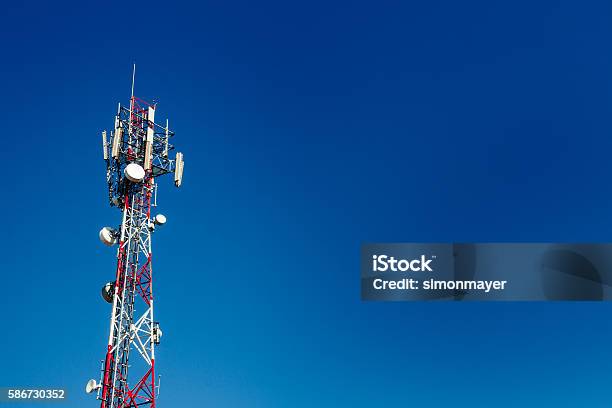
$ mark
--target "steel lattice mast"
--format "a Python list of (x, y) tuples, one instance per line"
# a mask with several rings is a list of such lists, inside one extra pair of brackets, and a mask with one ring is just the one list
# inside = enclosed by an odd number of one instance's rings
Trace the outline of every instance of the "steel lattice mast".
[(122, 221), (119, 229), (105, 227), (100, 232), (100, 239), (107, 245), (118, 244), (115, 280), (106, 284), (102, 290), (102, 295), (112, 306), (107, 350), (102, 369), (100, 384), (91, 379), (86, 388), (87, 393), (97, 390), (97, 397), (101, 402), (101, 408), (148, 406), (155, 407), (159, 387), (155, 378), (155, 348), (161, 338), (161, 330), (154, 318), (154, 307), (151, 236), (156, 226), (164, 224), (166, 220), (161, 213), (152, 218), (151, 207), (155, 207), (157, 190), (156, 177), (169, 173), (174, 173), (175, 186), (181, 186), (183, 170), (183, 155), (177, 152), (175, 159), (169, 159), (169, 154), (174, 148), (168, 141), (174, 134), (169, 128), (155, 123), (156, 104), (152, 104), (133, 96), (133, 86), (129, 109), (119, 104), (115, 120), (114, 130), (109, 137), (103, 132), (103, 152), (107, 167), (107, 177), (110, 204), (122, 210)]

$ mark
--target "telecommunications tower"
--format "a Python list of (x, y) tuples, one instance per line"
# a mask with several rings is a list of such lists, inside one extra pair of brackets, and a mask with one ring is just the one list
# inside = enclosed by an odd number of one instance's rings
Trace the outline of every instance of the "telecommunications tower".
[(155, 357), (155, 347), (159, 344), (162, 333), (158, 322), (154, 320), (154, 307), (151, 236), (157, 226), (163, 225), (167, 218), (161, 214), (151, 215), (151, 208), (156, 206), (157, 187), (156, 178), (169, 173), (174, 173), (174, 182), (177, 187), (181, 186), (184, 162), (182, 153), (177, 152), (173, 160), (168, 157), (174, 148), (170, 142), (175, 133), (169, 129), (167, 119), (165, 126), (155, 123), (156, 104), (147, 102), (134, 96), (135, 65), (132, 81), (132, 93), (129, 108), (119, 104), (115, 118), (114, 130), (109, 133), (102, 131), (103, 156), (107, 167), (107, 179), (110, 205), (122, 210), (122, 220), (119, 228), (105, 227), (99, 233), (100, 241), (109, 246), (117, 245), (117, 261), (115, 277), (102, 288), (102, 298), (112, 305), (110, 320), (110, 331), (105, 358), (102, 362), (101, 381), (90, 380), (85, 388), (88, 393), (96, 392), (102, 408), (115, 408), (148, 406), (155, 407), (160, 383), (156, 380)]

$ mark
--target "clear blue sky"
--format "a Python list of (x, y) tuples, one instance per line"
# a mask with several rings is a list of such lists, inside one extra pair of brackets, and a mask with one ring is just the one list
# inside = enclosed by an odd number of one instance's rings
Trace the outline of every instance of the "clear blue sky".
[(159, 407), (515, 407), (522, 406), (609, 407), (612, 360), (612, 305), (605, 303), (474, 303), (362, 303), (359, 298), (359, 246), (366, 241), (609, 241), (612, 233), (612, 8), (608, 2), (433, 2), (167, 3), (6, 3), (0, 15), (3, 191), (0, 207), (4, 220), (0, 243), (2, 280), (0, 386), (65, 386), (71, 394), (67, 408), (98, 405), (82, 388), (89, 378), (98, 378), (99, 361), (104, 355), (110, 309), (100, 296), (101, 285), (113, 277), (115, 254), (97, 241), (99, 227), (119, 223), (120, 213), (108, 207), (99, 132), (112, 126), (117, 101), (128, 102), (132, 61), (138, 64), (136, 94), (159, 101), (159, 118), (169, 117), (186, 160), (184, 187), (176, 191), (168, 178), (160, 189), (159, 208), (170, 221), (154, 235), (156, 314), (165, 332), (157, 357), (162, 380)]

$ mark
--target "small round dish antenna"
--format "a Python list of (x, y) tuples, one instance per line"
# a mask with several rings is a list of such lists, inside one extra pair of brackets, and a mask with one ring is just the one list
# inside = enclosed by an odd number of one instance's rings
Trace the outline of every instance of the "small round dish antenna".
[(135, 183), (139, 183), (142, 182), (145, 176), (145, 171), (142, 166), (136, 163), (131, 163), (126, 166), (124, 172), (125, 176), (131, 181)]
[(106, 302), (111, 303), (113, 302), (113, 298), (114, 282), (107, 282), (102, 288), (101, 293), (103, 298)]
[(154, 222), (156, 225), (160, 225), (160, 226), (165, 224), (167, 220), (165, 216), (162, 214), (157, 214), (154, 218)]
[(163, 334), (163, 333), (158, 323), (156, 323), (153, 329), (153, 337), (155, 344), (160, 344), (161, 338)]
[(104, 227), (100, 230), (99, 234), (99, 238), (101, 242), (108, 246), (111, 246), (115, 244), (117, 240), (116, 241), (116, 236), (115, 232), (112, 228), (108, 227)]

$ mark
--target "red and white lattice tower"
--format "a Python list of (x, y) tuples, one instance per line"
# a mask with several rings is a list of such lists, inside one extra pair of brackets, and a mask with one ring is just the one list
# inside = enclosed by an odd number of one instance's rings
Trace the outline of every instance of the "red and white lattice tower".
[(156, 206), (157, 183), (155, 178), (174, 172), (174, 181), (177, 188), (182, 183), (183, 155), (177, 152), (174, 159), (169, 159), (169, 154), (174, 148), (169, 141), (174, 134), (168, 127), (168, 120), (164, 126), (155, 123), (156, 105), (133, 96), (133, 85), (129, 109), (119, 104), (115, 120), (114, 130), (108, 136), (105, 130), (102, 134), (104, 158), (106, 162), (110, 204), (122, 210), (122, 221), (119, 228), (104, 227), (100, 232), (100, 239), (107, 245), (117, 245), (117, 265), (114, 281), (107, 283), (102, 290), (103, 299), (112, 304), (108, 344), (99, 383), (94, 380), (88, 382), (86, 392), (96, 392), (102, 408), (155, 406), (160, 383), (156, 379), (155, 349), (162, 335), (159, 323), (154, 320), (154, 306), (151, 237), (156, 227), (167, 222), (162, 214), (152, 216), (151, 208)]

